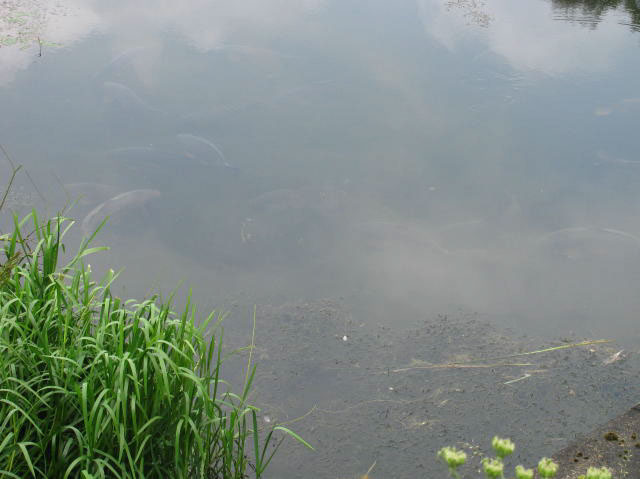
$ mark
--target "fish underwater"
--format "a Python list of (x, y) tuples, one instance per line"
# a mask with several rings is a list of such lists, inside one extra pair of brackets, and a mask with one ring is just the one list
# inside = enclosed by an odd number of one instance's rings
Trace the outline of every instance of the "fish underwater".
[(122, 210), (144, 205), (148, 202), (161, 196), (161, 194), (158, 190), (148, 189), (139, 189), (125, 192), (117, 195), (101, 203), (86, 215), (82, 222), (82, 229), (85, 236), (91, 234), (105, 217), (110, 216)]
[(140, 113), (159, 115), (164, 116), (168, 113), (158, 108), (153, 107), (146, 102), (134, 91), (129, 87), (121, 83), (106, 80), (103, 84), (105, 102), (111, 105), (131, 113), (135, 112)]
[(180, 146), (174, 145), (165, 145), (162, 147), (150, 146), (137, 146), (121, 147), (108, 150), (104, 153), (106, 160), (111, 162), (115, 161), (130, 169), (145, 167), (163, 168), (180, 167), (185, 164), (207, 166), (222, 166), (233, 170), (237, 169), (227, 163), (215, 162), (215, 163), (203, 154), (194, 154)]
[(107, 63), (95, 73), (91, 76), (95, 80), (104, 78), (109, 76), (124, 65), (130, 64), (134, 58), (140, 55), (149, 53), (154, 48), (150, 46), (135, 46), (137, 47), (132, 47), (125, 50), (115, 56)]
[(205, 164), (222, 167), (233, 170), (238, 170), (238, 167), (231, 165), (227, 160), (221, 149), (213, 142), (205, 138), (195, 135), (187, 133), (182, 133), (177, 135), (178, 139), (184, 147), (185, 151), (188, 156)]

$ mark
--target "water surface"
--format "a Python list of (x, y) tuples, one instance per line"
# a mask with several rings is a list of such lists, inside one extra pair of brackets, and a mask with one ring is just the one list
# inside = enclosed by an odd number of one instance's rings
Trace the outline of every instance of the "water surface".
[[(335, 1), (331, 0), (222, 2), (50, 2), (43, 0), (3, 5), (0, 33), (0, 140), (16, 163), (24, 164), (31, 177), (19, 176), (10, 205), (23, 213), (34, 203), (55, 212), (69, 199), (80, 199), (70, 212), (81, 222), (94, 211), (110, 211), (111, 217), (99, 241), (113, 246), (109, 254), (93, 259), (95, 269), (124, 266), (119, 288), (134, 296), (169, 291), (184, 279), (201, 308), (233, 308), (241, 318), (253, 306), (339, 297), (356, 322), (399, 330), (426, 316), (477, 313), (498, 326), (546, 336), (608, 337), (633, 350), (638, 344), (637, 314), (640, 306), (640, 162), (636, 139), (640, 116), (639, 7), (635, 1), (497, 0)], [(135, 191), (154, 192), (143, 200), (114, 204), (113, 197)], [(8, 178), (8, 165), (1, 164), (2, 178)]]

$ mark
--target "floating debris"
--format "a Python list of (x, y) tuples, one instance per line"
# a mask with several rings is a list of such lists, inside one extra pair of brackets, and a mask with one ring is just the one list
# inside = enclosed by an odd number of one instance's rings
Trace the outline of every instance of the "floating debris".
[(374, 462), (370, 467), (366, 473), (359, 478), (361, 479), (370, 479), (370, 474), (373, 470), (377, 462), (378, 461), (374, 461)]
[(609, 365), (622, 360), (626, 359), (626, 354), (624, 354), (624, 349), (613, 354), (603, 361), (604, 366), (605, 365)]

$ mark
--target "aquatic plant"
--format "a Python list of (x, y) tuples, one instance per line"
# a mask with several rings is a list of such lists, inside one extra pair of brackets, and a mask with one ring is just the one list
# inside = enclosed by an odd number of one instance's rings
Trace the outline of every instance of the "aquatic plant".
[(60, 215), (41, 223), (35, 211), (20, 220), (15, 215), (13, 232), (0, 235), (4, 258), (0, 262), (0, 451), (0, 476), (16, 478), (133, 478), (199, 478), (238, 479), (248, 477), (249, 471), (259, 479), (286, 435), (312, 447), (286, 427), (274, 426), (261, 441), (257, 420), (258, 409), (247, 402), (256, 369), (251, 360), (251, 346), (242, 391), (235, 394), (220, 376), (223, 357), (221, 348), (223, 315), (215, 311), (199, 322), (189, 297), (181, 315), (173, 312), (170, 300), (163, 302), (154, 297), (145, 301), (123, 300), (113, 295), (110, 288), (117, 276), (111, 269), (101, 281), (94, 281), (84, 257), (107, 248), (89, 246), (104, 221), (65, 264), (63, 238), (74, 222)]
[[(484, 458), (482, 461), (483, 470), (487, 479), (504, 479), (504, 458), (514, 452), (515, 446), (511, 440), (502, 438), (495, 436), (492, 441), (492, 446), (496, 454), (497, 458)], [(447, 465), (451, 476), (458, 479), (460, 476), (457, 469), (465, 463), (467, 457), (465, 453), (452, 447), (444, 447), (438, 452), (438, 456), (442, 458)], [(538, 464), (538, 475), (542, 478), (553, 478), (557, 475), (558, 465), (548, 458), (542, 458)], [(612, 479), (611, 473), (606, 467), (598, 468), (590, 467), (585, 475), (579, 477), (578, 479)], [(516, 479), (533, 479), (534, 475), (533, 469), (527, 469), (521, 465), (515, 466), (515, 475)]]
[(457, 468), (462, 465), (466, 462), (467, 455), (464, 451), (460, 451), (452, 447), (444, 447), (438, 452), (438, 456), (442, 458), (447, 464), (449, 468), (449, 471), (452, 477), (459, 478), (459, 474), (457, 472)]
[(612, 477), (610, 470), (604, 467), (600, 468), (589, 467), (586, 476), (580, 476), (579, 479), (611, 479)]

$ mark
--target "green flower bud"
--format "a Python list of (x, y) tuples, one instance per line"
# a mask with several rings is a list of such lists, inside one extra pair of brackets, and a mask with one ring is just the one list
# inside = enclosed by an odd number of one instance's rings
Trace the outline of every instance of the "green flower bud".
[(612, 477), (610, 470), (605, 467), (597, 468), (589, 467), (586, 475), (586, 479), (611, 479)]
[(485, 458), (482, 463), (486, 477), (490, 479), (495, 479), (503, 477), (503, 471), (504, 465), (500, 459), (491, 459)]
[(534, 473), (533, 469), (525, 469), (522, 465), (518, 465), (515, 469), (516, 478), (519, 479), (533, 479), (534, 475)]
[(465, 452), (457, 450), (453, 447), (444, 447), (438, 452), (438, 456), (444, 459), (448, 466), (450, 470), (455, 471), (456, 468), (465, 463), (467, 457)]
[(503, 458), (510, 454), (514, 453), (515, 447), (513, 442), (509, 439), (502, 439), (495, 435), (492, 441), (492, 446), (499, 458)]
[(538, 472), (542, 478), (552, 478), (557, 474), (558, 465), (548, 458), (543, 458), (539, 461), (538, 468)]

